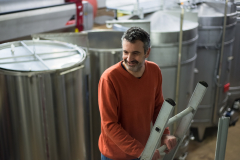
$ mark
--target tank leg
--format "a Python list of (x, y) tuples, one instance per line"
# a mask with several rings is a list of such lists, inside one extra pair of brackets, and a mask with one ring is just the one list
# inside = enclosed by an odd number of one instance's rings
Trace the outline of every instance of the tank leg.
[(197, 127), (198, 129), (198, 140), (201, 141), (203, 140), (203, 138), (205, 131), (206, 127), (204, 126), (199, 126)]

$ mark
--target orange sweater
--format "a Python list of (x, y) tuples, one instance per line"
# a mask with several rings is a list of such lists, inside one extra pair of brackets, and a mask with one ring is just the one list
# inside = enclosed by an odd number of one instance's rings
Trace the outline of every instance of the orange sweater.
[[(101, 134), (99, 140), (99, 148), (101, 153), (107, 157), (114, 160), (124, 160), (138, 158), (142, 152), (150, 134), (150, 126), (151, 120), (154, 124), (163, 103), (162, 86), (162, 79), (161, 72), (158, 66), (154, 62), (145, 61), (145, 69), (144, 73), (140, 79), (135, 77), (121, 67), (121, 62), (120, 62), (109, 68), (103, 73), (100, 79), (98, 89), (98, 99), (101, 118)], [(163, 134), (169, 134), (168, 127)]]

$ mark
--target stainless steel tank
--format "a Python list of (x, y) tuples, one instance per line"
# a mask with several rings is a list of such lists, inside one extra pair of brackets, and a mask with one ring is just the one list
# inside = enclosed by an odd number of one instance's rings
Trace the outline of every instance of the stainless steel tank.
[(89, 109), (86, 103), (86, 87), (83, 66), (86, 54), (81, 48), (65, 43), (49, 41), (18, 41), (6, 43), (0, 45), (0, 134), (0, 142), (1, 150), (0, 159), (25, 160), (41, 159), (42, 160), (55, 160), (78, 159), (85, 160), (90, 159), (90, 146), (89, 129), (88, 125), (89, 121)]
[(240, 22), (240, 2), (236, 2), (237, 7), (237, 11), (238, 15), (237, 18), (236, 31), (233, 49), (232, 58), (233, 58), (232, 60), (230, 72), (230, 83), (229, 94), (230, 92), (228, 103), (229, 107), (232, 107), (234, 103), (235, 100), (240, 99), (240, 64), (239, 66), (240, 58)]
[[(164, 98), (168, 97), (176, 100), (177, 69), (178, 62), (179, 44), (180, 22), (180, 12), (176, 11), (158, 11), (146, 17), (146, 19), (151, 21), (151, 51), (150, 55), (148, 59), (158, 64), (161, 69), (163, 78), (162, 87)], [(193, 14), (185, 13), (184, 17), (183, 28), (182, 51), (180, 66), (181, 66), (181, 71), (179, 79), (180, 80), (179, 89), (179, 100), (177, 105), (178, 107), (177, 111), (178, 113), (185, 109), (188, 103), (193, 90), (193, 84), (195, 61), (197, 57), (196, 51), (197, 47), (198, 31), (197, 14)], [(187, 137), (178, 152), (174, 157), (178, 159), (186, 158), (189, 140)], [(169, 129), (173, 130), (172, 127)]]
[[(231, 2), (229, 3), (227, 8), (228, 10), (226, 17), (227, 21), (226, 22), (223, 56), (221, 63), (220, 63), (222, 40), (224, 28), (223, 26), (224, 18), (224, 12), (225, 4), (222, 2), (207, 2), (202, 4), (198, 10), (199, 22), (199, 26), (198, 30), (199, 36), (197, 54), (198, 52), (198, 57), (196, 63), (197, 72), (195, 75), (194, 83), (196, 83), (200, 80), (204, 80), (209, 84), (209, 88), (199, 107), (197, 112), (195, 115), (192, 127), (196, 127), (198, 131), (199, 140), (202, 140), (206, 127), (216, 126), (218, 123), (218, 119), (223, 113), (227, 106), (228, 95), (227, 86), (229, 82), (229, 77), (231, 60), (233, 45), (235, 34), (236, 16), (236, 12), (232, 8)], [(219, 64), (221, 64), (221, 76), (219, 77), (218, 74)], [(217, 92), (217, 87), (219, 87), (219, 92)], [(219, 83), (217, 82), (219, 78)]]
[[(85, 47), (88, 51), (88, 55), (86, 59), (87, 64), (86, 65), (86, 72), (88, 75), (89, 87), (90, 102), (89, 100), (90, 106), (90, 114), (91, 120), (90, 124), (91, 128), (91, 159), (94, 160), (101, 159), (100, 152), (98, 148), (98, 140), (101, 130), (101, 126), (100, 115), (98, 105), (98, 83), (101, 75), (106, 69), (120, 61), (122, 58), (122, 51), (121, 38), (123, 34), (123, 31), (101, 30), (95, 30), (91, 31), (88, 31), (80, 33), (56, 33), (40, 34), (32, 36), (34, 37), (39, 37), (45, 39), (57, 40), (75, 44), (79, 46)], [(83, 34), (87, 34), (87, 39), (81, 37), (85, 36)]]
[[(162, 11), (158, 11), (145, 18), (151, 20), (151, 51), (150, 55), (148, 59), (158, 64), (161, 69), (163, 78), (163, 95), (170, 98), (175, 99), (175, 94), (178, 57), (179, 34), (180, 30), (180, 12)], [(198, 36), (198, 29), (197, 31), (198, 24), (196, 20), (191, 21), (191, 15), (186, 14), (183, 24), (183, 38), (181, 66), (180, 87), (179, 99), (178, 110), (179, 112), (185, 109), (189, 101), (189, 97), (192, 93), (193, 85), (193, 80), (195, 61), (197, 57), (196, 52), (196, 48)]]

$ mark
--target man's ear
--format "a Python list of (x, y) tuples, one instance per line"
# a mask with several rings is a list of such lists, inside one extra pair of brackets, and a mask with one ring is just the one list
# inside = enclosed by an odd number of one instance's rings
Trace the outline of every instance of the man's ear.
[(149, 47), (146, 53), (146, 57), (144, 58), (148, 58), (150, 54), (151, 48)]

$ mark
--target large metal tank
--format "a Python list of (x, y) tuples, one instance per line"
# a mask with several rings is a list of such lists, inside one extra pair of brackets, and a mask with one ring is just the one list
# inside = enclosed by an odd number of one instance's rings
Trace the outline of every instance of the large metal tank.
[(77, 159), (86, 160), (90, 159), (89, 139), (89, 110), (86, 104), (86, 87), (83, 66), (86, 54), (81, 48), (65, 43), (49, 41), (18, 41), (6, 43), (0, 45), (0, 134), (0, 147), (1, 152), (0, 157), (1, 160), (31, 160), (35, 159), (48, 160), (56, 160)]
[[(158, 64), (161, 69), (162, 73), (163, 81), (162, 87), (164, 98), (168, 97), (176, 100), (177, 71), (178, 61), (179, 45), (180, 23), (180, 12), (176, 11), (158, 11), (144, 18), (151, 21), (151, 51), (150, 55), (148, 59)], [(178, 106), (177, 111), (178, 113), (186, 108), (193, 90), (193, 84), (195, 61), (197, 57), (196, 51), (197, 47), (198, 31), (197, 14), (184, 13), (183, 30), (181, 63), (181, 71), (179, 79), (179, 100), (177, 106)], [(180, 159), (184, 159), (186, 158), (189, 140), (189, 138), (186, 138), (183, 143), (178, 152), (175, 156), (175, 158)], [(173, 130), (172, 127), (169, 129)]]
[[(62, 41), (75, 44), (84, 47), (88, 50), (88, 54), (86, 60), (87, 64), (85, 69), (87, 74), (89, 84), (90, 106), (90, 114), (91, 120), (90, 124), (91, 128), (91, 159), (94, 160), (101, 159), (100, 152), (98, 148), (98, 141), (101, 130), (101, 126), (100, 115), (98, 105), (98, 83), (101, 75), (106, 69), (120, 61), (122, 58), (122, 51), (121, 38), (123, 34), (123, 31), (101, 30), (94, 30), (92, 31), (88, 31), (80, 33), (55, 33), (41, 34), (33, 35), (34, 38), (38, 37), (44, 39), (48, 39)], [(85, 39), (83, 34), (87, 34), (87, 39)]]
[[(175, 91), (176, 87), (178, 56), (180, 24), (180, 12), (162, 11), (158, 11), (145, 18), (151, 20), (151, 51), (150, 55), (148, 59), (158, 64), (161, 69), (163, 78), (163, 95), (170, 98), (175, 99)], [(182, 55), (181, 62), (180, 88), (178, 108), (179, 112), (185, 109), (188, 103), (190, 97), (192, 93), (193, 86), (193, 80), (195, 61), (197, 57), (196, 52), (196, 48), (198, 36), (198, 31), (197, 29), (198, 25), (196, 16), (194, 20), (194, 15), (185, 14), (183, 25)]]
[(240, 1), (238, 2), (236, 2), (237, 7), (237, 11), (238, 15), (237, 18), (236, 31), (233, 49), (232, 60), (230, 74), (230, 83), (229, 94), (230, 92), (228, 103), (229, 107), (232, 107), (235, 101), (235, 100), (240, 99), (240, 64), (239, 66), (240, 58), (240, 22)]
[[(230, 2), (227, 7), (226, 24), (226, 28), (224, 29), (224, 10), (225, 6), (224, 2), (207, 2), (202, 4), (198, 10), (199, 22), (199, 27), (198, 32), (199, 34), (198, 47), (197, 51), (198, 55), (196, 62), (197, 73), (195, 75), (194, 83), (196, 83), (200, 80), (204, 80), (209, 84), (209, 88), (199, 107), (198, 111), (195, 115), (192, 127), (196, 127), (198, 130), (198, 139), (202, 141), (206, 126), (207, 127), (216, 126), (218, 123), (218, 119), (223, 113), (227, 107), (228, 93), (227, 89), (229, 81), (229, 77), (231, 60), (233, 45), (235, 34), (236, 14)], [(221, 53), (222, 39), (224, 30), (225, 30), (224, 48), (222, 56), (222, 60), (220, 63), (221, 57)], [(221, 64), (221, 77), (218, 76), (219, 70), (219, 64)], [(217, 92), (218, 88), (220, 90)]]

